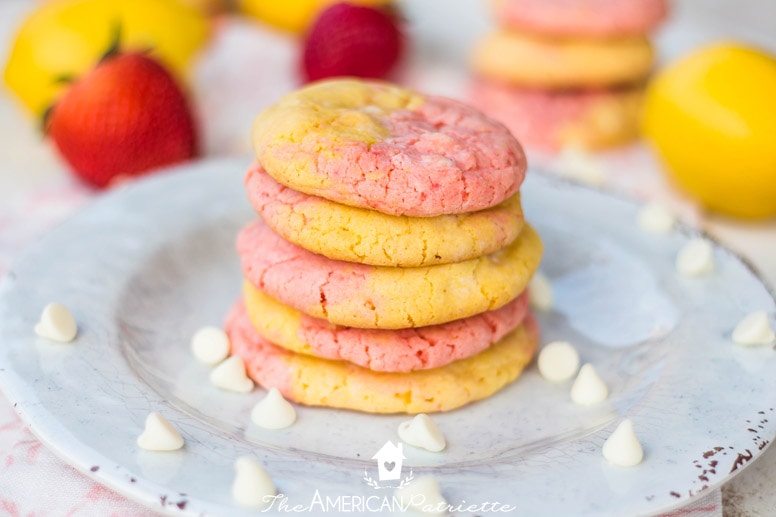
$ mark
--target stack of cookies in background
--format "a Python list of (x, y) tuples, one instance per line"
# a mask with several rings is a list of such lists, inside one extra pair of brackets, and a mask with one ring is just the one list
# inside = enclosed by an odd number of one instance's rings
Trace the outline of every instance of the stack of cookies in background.
[(499, 28), (481, 40), (474, 50), (471, 61), (475, 79), (471, 92), (471, 103), (505, 124), (526, 147), (552, 152), (567, 147), (601, 149), (629, 142), (637, 136), (643, 85), (653, 66), (654, 54), (648, 35), (666, 17), (667, 7), (665, 0), (569, 0), (557, 1), (535, 0), (494, 0), (492, 6)]
[(380, 413), (445, 411), (489, 396), (516, 379), (537, 350), (538, 330), (528, 311), (526, 287), (541, 260), (542, 244), (537, 234), (524, 221), (518, 190), (527, 169), (523, 149), (506, 128), (469, 107), (452, 100), (426, 96), (383, 83), (335, 80), (315, 84), (288, 95), (257, 117), (252, 136), (258, 160), (249, 168), (245, 181), (248, 198), (261, 217), (242, 230), (236, 242), (245, 281), (243, 294), (226, 321), (234, 354), (244, 358), (249, 375), (265, 388), (276, 387), (286, 398), (300, 403)]

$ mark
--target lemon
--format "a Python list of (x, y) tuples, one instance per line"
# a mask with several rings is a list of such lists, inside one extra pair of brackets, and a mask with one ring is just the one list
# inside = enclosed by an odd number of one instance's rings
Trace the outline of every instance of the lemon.
[[(296, 33), (304, 32), (313, 21), (319, 12), (330, 5), (342, 0), (239, 0), (238, 6), (242, 12), (261, 20), (277, 28)], [(389, 4), (391, 0), (349, 0), (352, 4), (376, 7)]]
[(188, 62), (197, 49), (206, 41), (209, 31), (208, 21), (201, 12), (176, 0), (55, 0), (44, 4), (22, 23), (14, 41), (4, 74), (5, 82), (33, 114), (39, 115), (54, 102), (65, 86), (60, 78), (77, 78), (92, 69), (114, 40), (118, 26), (121, 34), (120, 49), (125, 50), (150, 49), (151, 55), (158, 59), (180, 78), (185, 77)]
[(776, 59), (759, 50), (731, 42), (722, 42), (700, 48), (661, 71), (647, 87), (642, 128), (645, 134), (667, 166), (668, 172), (678, 186), (711, 210), (740, 218), (761, 218), (776, 215)]

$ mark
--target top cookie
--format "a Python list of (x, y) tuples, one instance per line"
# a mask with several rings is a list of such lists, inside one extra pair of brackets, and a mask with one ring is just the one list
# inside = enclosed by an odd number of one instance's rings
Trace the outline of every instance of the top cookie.
[(667, 0), (553, 0), (493, 0), (493, 11), (500, 24), (504, 27), (537, 33), (548, 36), (570, 36), (599, 37), (643, 35), (655, 29), (666, 17), (668, 9)]
[(524, 179), (526, 162), (523, 149), (506, 128), (472, 108), (452, 100), (422, 95), (384, 83), (340, 79), (317, 83), (287, 95), (256, 118), (253, 129), (253, 141), (259, 162), (276, 181), (295, 190), (353, 206), (375, 210), (386, 214), (422, 217), (471, 212), (495, 206), (516, 192)]

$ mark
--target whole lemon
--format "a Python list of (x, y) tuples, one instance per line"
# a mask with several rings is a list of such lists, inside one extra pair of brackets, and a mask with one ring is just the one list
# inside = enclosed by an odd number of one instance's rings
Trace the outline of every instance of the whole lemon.
[(40, 115), (54, 102), (66, 85), (62, 79), (76, 78), (91, 70), (110, 47), (118, 32), (121, 50), (148, 50), (180, 78), (184, 77), (188, 62), (197, 49), (206, 41), (209, 31), (208, 21), (201, 12), (176, 0), (55, 0), (44, 3), (23, 22), (14, 40), (4, 74), (5, 82), (33, 114)]
[(762, 218), (776, 215), (776, 60), (762, 51), (732, 42), (722, 42), (703, 47), (680, 59), (657, 74), (648, 86), (645, 101), (643, 124), (644, 133), (666, 165), (669, 173), (678, 186), (711, 210), (741, 218)]
[[(295, 33), (302, 33), (307, 29), (320, 11), (329, 6), (343, 0), (238, 0), (239, 9), (244, 13), (261, 20), (275, 27)], [(391, 0), (349, 0), (348, 3), (375, 7), (388, 4)]]

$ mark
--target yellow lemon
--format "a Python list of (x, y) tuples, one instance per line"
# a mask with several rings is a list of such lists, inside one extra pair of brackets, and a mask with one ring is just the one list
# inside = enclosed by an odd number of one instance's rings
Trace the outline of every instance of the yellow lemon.
[[(239, 0), (239, 7), (242, 12), (259, 19), (275, 27), (296, 33), (304, 32), (312, 22), (320, 11), (329, 6), (343, 0)], [(349, 0), (349, 3), (376, 7), (389, 4), (391, 0)]]
[(664, 161), (671, 176), (679, 186), (711, 210), (742, 218), (761, 218), (776, 215), (776, 59), (759, 50), (734, 43), (724, 42), (704, 47), (677, 61), (659, 73), (647, 88), (643, 121), (644, 134)]
[(59, 79), (65, 77), (77, 77), (92, 69), (114, 40), (118, 29), (121, 35), (120, 48), (124, 50), (147, 49), (180, 78), (184, 77), (187, 64), (194, 53), (206, 40), (209, 32), (208, 20), (201, 12), (176, 0), (56, 0), (44, 4), (22, 23), (14, 41), (4, 74), (6, 83), (28, 109), (38, 116), (51, 105), (66, 86)]

